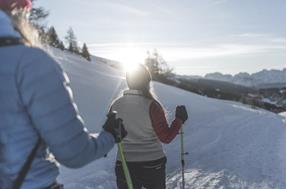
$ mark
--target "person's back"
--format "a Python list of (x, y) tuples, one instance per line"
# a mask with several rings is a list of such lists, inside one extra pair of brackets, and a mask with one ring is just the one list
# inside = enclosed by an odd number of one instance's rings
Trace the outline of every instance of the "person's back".
[(59, 173), (57, 164), (47, 149), (53, 154), (58, 162), (70, 168), (78, 168), (83, 166), (98, 158), (102, 157), (109, 152), (114, 145), (115, 141), (113, 126), (118, 124), (117, 120), (109, 119), (103, 128), (107, 131), (102, 131), (96, 138), (88, 133), (78, 112), (72, 96), (68, 78), (64, 74), (59, 64), (52, 59), (49, 55), (42, 50), (24, 45), (21, 41), (20, 34), (14, 30), (10, 18), (1, 8), (5, 2), (10, 2), (0, 0), (0, 107), (0, 189), (11, 189), (15, 184), (24, 165), (39, 138), (41, 143), (34, 158), (30, 169), (24, 179), (21, 189), (36, 189), (49, 187), (54, 184)]
[[(0, 128), (0, 164), (0, 188), (11, 188), (15, 178), (23, 165), (31, 150), (36, 143), (39, 137), (36, 128), (34, 128), (31, 117), (27, 113), (26, 109), (29, 104), (29, 96), (34, 96), (32, 88), (36, 85), (43, 85), (39, 90), (43, 89), (47, 83), (41, 83), (41, 71), (47, 68), (41, 62), (46, 61), (47, 57), (40, 50), (27, 47), (23, 45), (10, 45), (12, 46), (0, 47), (0, 55), (1, 59), (0, 66), (0, 117), (1, 121)], [(45, 144), (43, 143), (38, 151), (37, 155), (33, 163), (33, 167), (27, 176), (25, 184), (22, 188), (37, 188), (38, 186), (47, 186), (53, 182), (59, 173), (54, 162), (46, 159), (47, 154)], [(50, 116), (45, 113), (49, 113), (46, 108), (40, 110), (34, 109), (29, 110), (34, 112), (38, 111), (37, 118), (33, 118), (34, 121), (38, 121), (37, 119), (45, 119), (45, 116)], [(30, 74), (38, 73), (40, 81), (36, 79), (26, 82), (31, 75), (25, 75), (25, 70), (28, 71), (30, 70)], [(32, 57), (36, 56), (39, 62), (37, 62), (41, 68), (41, 70), (37, 69), (33, 64), (29, 65)], [(46, 136), (45, 130), (50, 128), (54, 125), (43, 126), (44, 131), (43, 132)], [(46, 96), (42, 96), (43, 100), (48, 100)], [(36, 185), (34, 185), (34, 179), (38, 180)], [(50, 96), (51, 97), (54, 95), (52, 90)], [(32, 98), (40, 98), (36, 96)], [(59, 102), (63, 99), (58, 99)], [(28, 57), (24, 55), (30, 55)]]
[[(111, 104), (111, 111), (115, 111), (118, 113), (118, 117), (124, 120), (126, 131), (127, 129), (128, 135), (123, 140), (125, 158), (127, 162), (134, 188), (137, 189), (144, 187), (148, 189), (165, 189), (165, 171), (166, 157), (161, 143), (170, 143), (177, 135), (182, 125), (187, 119), (187, 113), (184, 106), (178, 106), (176, 110), (176, 116), (170, 127), (168, 125), (164, 110), (158, 101), (156, 101), (150, 91), (151, 74), (150, 74), (148, 69), (143, 65), (138, 65), (134, 72), (128, 72), (126, 78), (129, 89), (123, 92), (124, 95)], [(122, 166), (122, 160), (120, 157), (118, 151), (118, 155), (115, 170), (117, 181), (117, 185), (119, 189), (127, 189), (127, 184)]]
[(150, 113), (150, 108), (154, 100), (146, 97), (144, 95), (141, 91), (137, 90), (127, 90), (122, 97), (115, 101), (112, 106), (112, 110), (118, 112), (118, 117), (125, 121), (125, 127), (128, 131), (128, 135), (123, 141), (125, 151), (126, 161), (137, 162), (148, 161), (163, 158), (165, 155), (163, 151), (162, 145), (153, 127), (151, 118)]

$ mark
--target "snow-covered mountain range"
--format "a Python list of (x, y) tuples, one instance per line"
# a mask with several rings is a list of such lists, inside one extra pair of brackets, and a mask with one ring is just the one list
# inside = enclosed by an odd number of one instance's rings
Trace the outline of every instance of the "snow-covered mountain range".
[[(208, 98), (176, 88), (155, 82), (152, 87), (160, 101), (166, 109), (169, 121), (173, 120), (176, 104), (186, 104), (189, 115), (189, 119), (184, 126), (185, 140), (185, 147), (189, 154), (186, 158), (186, 189), (228, 189), (232, 188), (239, 189), (243, 188), (254, 189), (285, 189), (285, 117), (260, 109), (253, 109), (249, 106), (234, 102)], [(122, 90), (126, 88), (124, 73), (107, 65), (104, 59), (93, 57), (92, 62), (88, 62), (80, 57), (58, 50), (52, 50), (52, 53), (57, 59), (70, 78), (76, 102), (87, 127), (90, 132), (99, 132), (103, 125), (108, 108), (113, 99), (120, 95)], [(77, 170), (61, 167), (59, 182), (63, 183), (66, 189), (88, 188), (93, 189), (116, 189), (114, 167), (116, 156), (116, 147), (109, 153), (107, 158), (103, 158)], [(180, 189), (180, 149), (179, 136), (170, 144), (164, 146), (167, 156), (167, 189)]]
[(273, 70), (275, 69), (267, 70), (265, 69), (259, 72), (258, 72), (251, 74), (244, 72), (236, 74), (237, 75), (223, 74), (218, 72), (206, 74), (204, 78), (208, 79), (217, 80), (228, 82), (232, 83), (249, 87), (259, 87), (257, 88), (265, 87), (269, 87), (281, 85), (283, 87), (286, 82), (286, 68), (285, 68), (281, 70)]

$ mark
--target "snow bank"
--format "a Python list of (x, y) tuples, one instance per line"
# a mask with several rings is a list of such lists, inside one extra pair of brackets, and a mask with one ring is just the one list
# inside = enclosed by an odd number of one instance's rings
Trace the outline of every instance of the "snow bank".
[[(219, 188), (285, 188), (285, 118), (281, 116), (262, 110), (256, 110), (238, 103), (213, 99), (201, 96), (172, 87), (154, 82), (154, 90), (161, 102), (165, 106), (169, 120), (173, 120), (175, 105), (182, 104), (187, 105), (190, 118), (184, 126), (185, 136), (185, 147), (189, 154), (186, 158), (186, 178), (188, 188), (208, 188), (212, 189)], [(55, 50), (54, 54), (70, 77), (76, 101), (88, 129), (92, 132), (99, 132), (105, 119), (105, 115), (111, 102), (126, 86), (123, 73), (96, 61), (88, 62), (79, 57)], [(116, 188), (115, 184), (114, 167), (116, 147), (107, 157), (92, 163), (85, 167), (77, 170), (73, 170), (62, 167), (59, 181), (65, 184), (65, 188), (70, 189), (82, 188), (105, 189), (111, 189)], [(164, 146), (168, 159), (167, 167), (168, 179), (168, 188), (180, 188), (180, 178), (179, 139), (177, 138), (172, 144)]]
[(278, 114), (282, 116), (285, 117), (286, 117), (286, 112), (282, 112)]

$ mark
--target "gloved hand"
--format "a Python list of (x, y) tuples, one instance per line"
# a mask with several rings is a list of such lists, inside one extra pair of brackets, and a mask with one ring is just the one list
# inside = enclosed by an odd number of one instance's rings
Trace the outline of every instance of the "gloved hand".
[(176, 109), (176, 118), (181, 119), (184, 124), (185, 122), (188, 118), (188, 113), (187, 115), (186, 107), (183, 105), (179, 106), (177, 106)]
[(114, 136), (115, 140), (116, 144), (117, 143), (121, 142), (123, 138), (127, 136), (127, 132), (124, 127), (122, 119), (118, 118), (117, 120), (116, 116), (117, 112), (112, 112), (107, 115), (107, 119), (104, 125), (103, 124), (103, 129), (108, 132), (109, 132)]

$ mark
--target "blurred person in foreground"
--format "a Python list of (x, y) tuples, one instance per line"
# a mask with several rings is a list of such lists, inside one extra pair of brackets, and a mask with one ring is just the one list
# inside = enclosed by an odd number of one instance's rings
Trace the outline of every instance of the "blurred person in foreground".
[[(56, 179), (59, 174), (59, 170), (56, 160), (61, 164), (70, 168), (79, 168), (107, 154), (113, 147), (118, 138), (123, 138), (126, 132), (117, 132), (119, 127), (123, 130), (123, 125), (119, 125), (122, 121), (110, 115), (98, 136), (89, 134), (80, 116), (73, 98), (68, 78), (57, 62), (44, 51), (35, 47), (37, 42), (36, 32), (29, 23), (27, 15), (31, 9), (32, 4), (30, 0), (0, 0), (0, 121), (0, 189), (59, 189), (64, 187), (57, 183)], [(117, 137), (118, 133), (122, 133), (122, 137)], [(51, 158), (52, 153), (55, 158)]]

